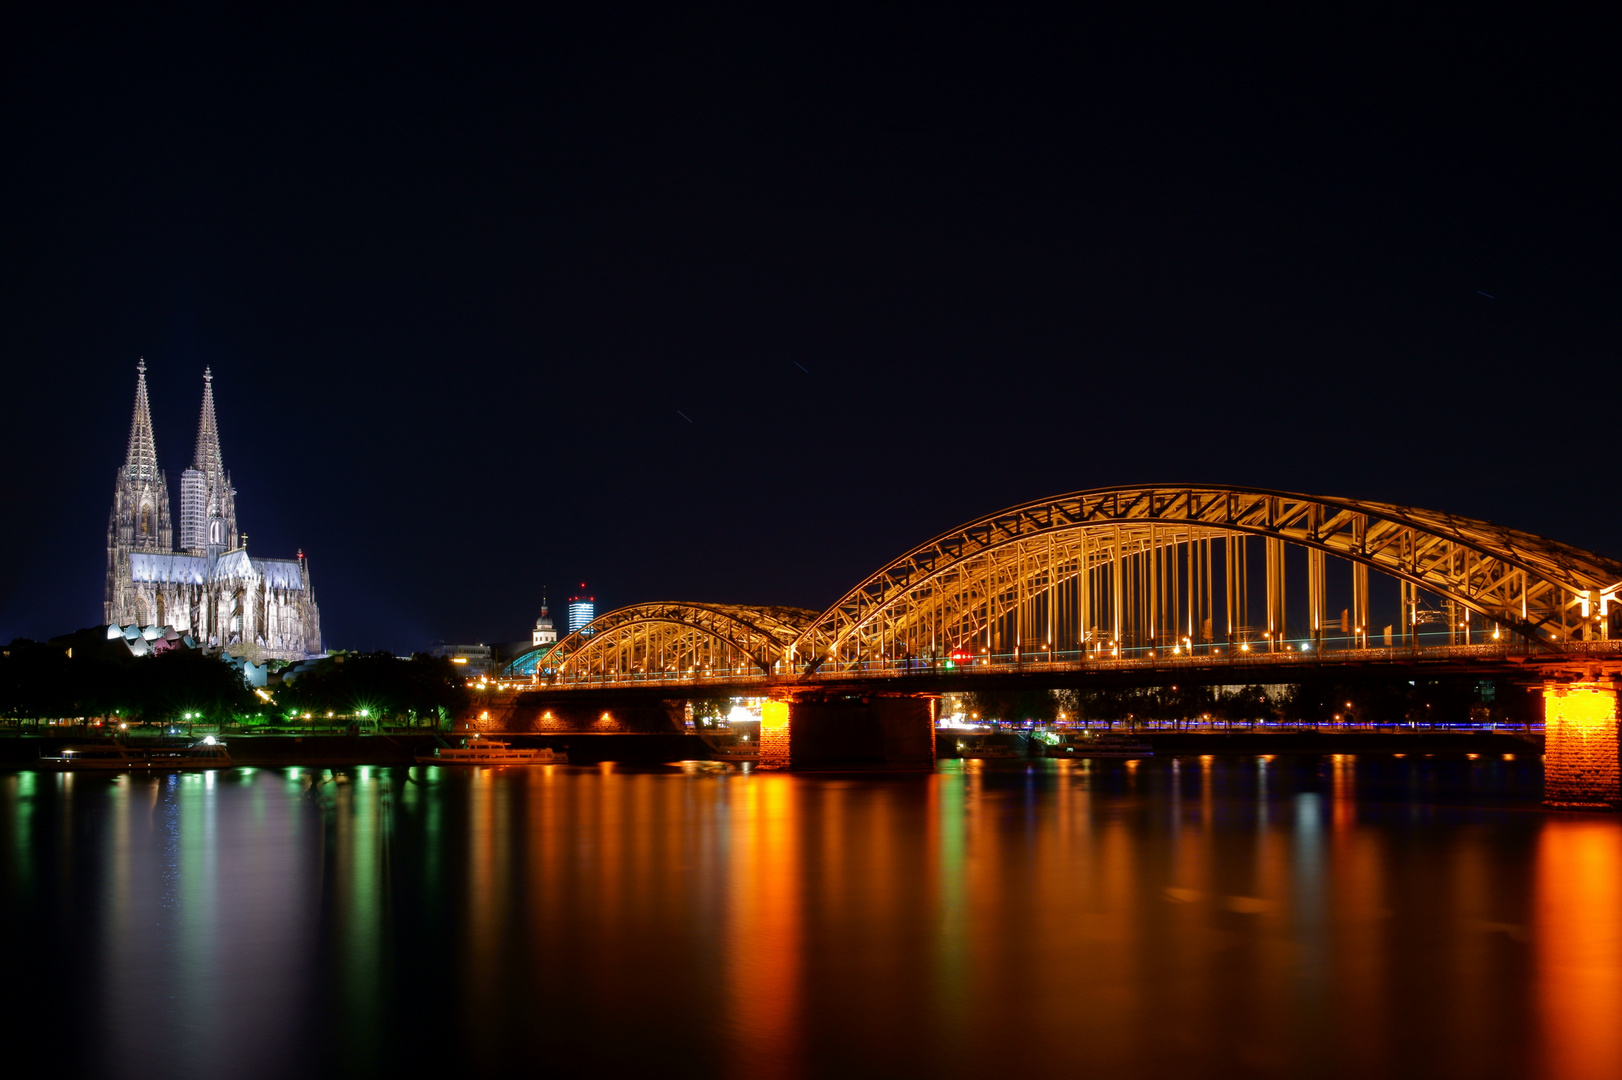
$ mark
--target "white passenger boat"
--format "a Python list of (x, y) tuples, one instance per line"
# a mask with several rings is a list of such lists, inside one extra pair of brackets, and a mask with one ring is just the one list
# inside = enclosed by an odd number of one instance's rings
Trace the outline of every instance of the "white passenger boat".
[(758, 762), (760, 754), (759, 742), (751, 739), (747, 733), (737, 734), (717, 732), (710, 730), (699, 731), (701, 738), (709, 749), (712, 760), (743, 762)]
[(225, 743), (213, 736), (207, 736), (185, 747), (156, 747), (145, 750), (150, 768), (157, 769), (178, 768), (182, 769), (231, 767), (233, 763)]
[(1023, 758), (1024, 754), (1014, 747), (996, 737), (985, 735), (968, 735), (957, 741), (958, 756), (963, 759), (1002, 760)]
[(417, 754), (414, 759), (420, 764), (455, 765), (518, 765), (567, 763), (567, 753), (549, 748), (514, 748), (506, 741), (485, 738), (475, 735), (461, 747), (438, 747), (430, 754)]
[(226, 744), (211, 735), (186, 746), (133, 747), (117, 742), (90, 744), (63, 747), (57, 754), (41, 755), (38, 766), (42, 769), (84, 771), (144, 771), (178, 769), (206, 769), (231, 767), (233, 763)]
[(1145, 740), (1132, 734), (1106, 731), (1081, 730), (1062, 732), (1057, 743), (1044, 743), (1043, 755), (1050, 758), (1105, 758), (1138, 759), (1154, 756), (1152, 745)]

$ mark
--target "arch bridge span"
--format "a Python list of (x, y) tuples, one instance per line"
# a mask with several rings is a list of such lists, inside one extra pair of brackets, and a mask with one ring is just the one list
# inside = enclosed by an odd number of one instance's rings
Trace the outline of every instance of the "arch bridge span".
[(1622, 563), (1566, 544), (1482, 521), (1393, 504), (1247, 488), (1166, 485), (1108, 487), (1025, 503), (965, 524), (908, 551), (865, 578), (824, 612), (695, 604), (637, 605), (606, 614), (586, 632), (561, 641), (542, 666), (553, 682), (733, 678), (743, 673), (814, 679), (842, 673), (878, 678), (935, 666), (1052, 663), (1115, 665), (1128, 660), (1161, 664), (1203, 658), (1305, 655), (1329, 649), (1386, 653), (1421, 649), (1421, 628), (1433, 647), (1610, 652), (1622, 611)]
[(767, 674), (777, 668), (792, 643), (820, 614), (814, 610), (785, 607), (664, 602), (630, 605), (606, 613), (581, 630), (566, 637), (545, 653), (539, 665), (555, 680), (561, 677), (565, 682), (614, 675), (645, 681), (667, 678), (693, 680), (723, 673)]

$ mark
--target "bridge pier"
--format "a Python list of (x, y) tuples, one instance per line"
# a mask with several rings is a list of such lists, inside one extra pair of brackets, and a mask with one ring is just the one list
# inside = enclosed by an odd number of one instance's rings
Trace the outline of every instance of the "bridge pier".
[(763, 769), (794, 769), (874, 766), (898, 769), (929, 769), (934, 763), (934, 717), (931, 697), (869, 694), (864, 696), (848, 695), (800, 696), (787, 700), (773, 700), (763, 705), (759, 767)]
[(1544, 683), (1545, 732), (1545, 806), (1569, 809), (1622, 809), (1622, 742), (1619, 738), (1618, 697), (1617, 679), (1606, 674), (1563, 681), (1549, 680)]
[(786, 770), (792, 766), (791, 737), (792, 707), (788, 701), (769, 700), (762, 704), (762, 716), (759, 739), (759, 767), (768, 770)]

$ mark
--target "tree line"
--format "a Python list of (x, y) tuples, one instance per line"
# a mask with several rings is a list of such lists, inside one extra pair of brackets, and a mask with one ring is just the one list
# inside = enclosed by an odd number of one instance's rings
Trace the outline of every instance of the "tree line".
[(1523, 723), (1541, 720), (1541, 699), (1535, 690), (1505, 681), (1459, 677), (1425, 680), (1374, 678), (1351, 681), (1320, 679), (1273, 687), (1255, 685), (1232, 687), (1198, 686), (1114, 687), (1080, 690), (985, 692), (962, 694), (964, 712), (985, 720), (1049, 723), (1059, 720), (1112, 724), (1204, 722), (1241, 726), (1256, 723), (1316, 724), (1339, 721), (1362, 723)]
[(447, 723), (468, 709), (472, 699), (463, 675), (449, 660), (418, 653), (405, 660), (384, 652), (334, 655), (298, 677), (292, 685), (282, 687), (273, 694), (280, 719), (325, 715), (329, 712), (354, 717), (364, 711), (370, 718), (419, 723)]
[(436, 722), (450, 719), (466, 709), (471, 699), (462, 676), (448, 660), (419, 654), (405, 660), (386, 653), (340, 654), (324, 659), (288, 685), (269, 685), (262, 696), (247, 686), (241, 673), (216, 654), (180, 647), (149, 656), (133, 656), (122, 641), (99, 642), (79, 634), (69, 644), (18, 639), (0, 650), (0, 718), (24, 725), (49, 720), (92, 718), (125, 723), (166, 723), (188, 717), (209, 721), (248, 724), (286, 723), (291, 717), (359, 714), (361, 710), (380, 720)]

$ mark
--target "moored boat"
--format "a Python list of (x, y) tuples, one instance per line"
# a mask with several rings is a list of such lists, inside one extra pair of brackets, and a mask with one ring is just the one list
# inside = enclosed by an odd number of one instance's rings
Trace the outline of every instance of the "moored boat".
[(957, 741), (958, 757), (965, 759), (998, 760), (1023, 758), (1024, 754), (1002, 738), (989, 735), (969, 735)]
[(117, 742), (65, 746), (56, 754), (39, 756), (39, 767), (43, 769), (81, 771), (118, 771), (227, 768), (233, 765), (226, 744), (212, 735), (185, 746), (133, 747)]
[(476, 735), (465, 741), (462, 747), (441, 746), (435, 748), (431, 754), (416, 754), (415, 759), (418, 764), (452, 765), (505, 765), (560, 764), (567, 763), (567, 753), (549, 748), (515, 748), (504, 740), (483, 738)]
[(1128, 733), (1081, 730), (1061, 732), (1058, 742), (1043, 742), (1043, 756), (1051, 758), (1115, 758), (1133, 759), (1153, 757), (1153, 747), (1146, 740)]
[(734, 734), (709, 731), (700, 731), (700, 737), (709, 749), (712, 760), (744, 762), (758, 762), (760, 754), (759, 743), (750, 739), (747, 733)]
[(231, 767), (233, 763), (225, 743), (212, 735), (184, 747), (158, 747), (145, 750), (151, 768), (157, 769), (176, 768), (218, 768)]

